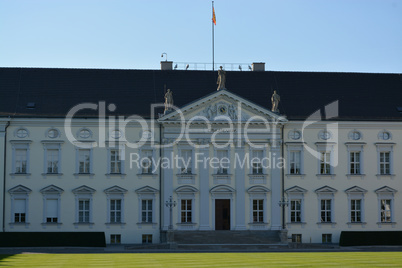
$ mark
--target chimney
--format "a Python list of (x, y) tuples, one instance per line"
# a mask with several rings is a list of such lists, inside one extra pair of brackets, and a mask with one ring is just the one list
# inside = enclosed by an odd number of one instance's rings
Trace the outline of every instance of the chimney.
[(172, 70), (173, 68), (173, 61), (163, 61), (159, 62), (161, 63), (161, 70)]
[(263, 62), (256, 62), (252, 63), (252, 71), (265, 71), (265, 63)]

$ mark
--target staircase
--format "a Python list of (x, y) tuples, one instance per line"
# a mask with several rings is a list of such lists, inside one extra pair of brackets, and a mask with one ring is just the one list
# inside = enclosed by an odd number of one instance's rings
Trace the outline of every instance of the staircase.
[(174, 242), (177, 246), (177, 249), (196, 250), (260, 250), (276, 248), (282, 248), (287, 247), (287, 243), (281, 243), (279, 231), (250, 231), (245, 231), (174, 231)]

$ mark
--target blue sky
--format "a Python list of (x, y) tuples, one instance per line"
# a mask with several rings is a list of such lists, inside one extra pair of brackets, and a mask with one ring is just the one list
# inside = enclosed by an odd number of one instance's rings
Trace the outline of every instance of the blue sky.
[[(170, 61), (189, 63), (212, 63), (212, 44), (211, 1), (207, 0), (31, 0), (0, 0), (0, 67), (44, 67), (142, 69), (160, 69), (161, 53), (166, 52)], [(266, 62), (266, 70), (402, 73), (402, 0), (258, 0), (215, 0), (215, 7), (217, 22), (215, 29), (215, 63), (239, 63)]]

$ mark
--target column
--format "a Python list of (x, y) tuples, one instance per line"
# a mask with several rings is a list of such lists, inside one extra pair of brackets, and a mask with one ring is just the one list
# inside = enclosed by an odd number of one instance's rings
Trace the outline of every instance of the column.
[[(172, 147), (168, 147), (163, 149), (163, 155), (162, 157), (166, 159), (170, 159), (171, 163), (168, 168), (162, 168), (162, 182), (163, 180), (162, 186), (163, 188), (161, 192), (162, 193), (161, 198), (162, 198), (161, 202), (163, 207), (162, 211), (163, 211), (162, 217), (161, 221), (163, 230), (168, 230), (170, 218), (169, 208), (165, 205), (166, 201), (168, 201), (169, 197), (174, 195), (173, 194), (173, 173), (174, 169), (173, 162), (172, 164), (173, 159), (171, 159), (173, 154), (173, 145)], [(173, 215), (172, 214), (173, 220), (173, 229), (175, 225), (175, 220)]]
[[(235, 167), (235, 187), (236, 191), (235, 208), (235, 230), (246, 230), (245, 220), (247, 217), (245, 214), (245, 206), (246, 202), (245, 195), (246, 191), (245, 190), (245, 168)], [(234, 160), (235, 162), (237, 157), (242, 162), (245, 156), (244, 146), (244, 142), (240, 142), (236, 145), (235, 152), (235, 156)]]
[(282, 215), (282, 208), (278, 205), (281, 200), (282, 190), (281, 184), (282, 185), (281, 179), (282, 173), (281, 175), (282, 169), (278, 165), (278, 163), (281, 163), (281, 140), (275, 140), (271, 142), (270, 150), (271, 156), (271, 175), (270, 173), (271, 179), (271, 230), (281, 230), (282, 226), (282, 221), (281, 223)]
[[(210, 223), (210, 197), (209, 192), (210, 188), (209, 183), (210, 179), (209, 164), (204, 162), (203, 160), (209, 157), (209, 145), (205, 148), (200, 148), (195, 160), (195, 164), (197, 169), (198, 169), (200, 189), (200, 218), (199, 216), (200, 221), (199, 230), (211, 230)], [(203, 145), (209, 144), (205, 141)]]

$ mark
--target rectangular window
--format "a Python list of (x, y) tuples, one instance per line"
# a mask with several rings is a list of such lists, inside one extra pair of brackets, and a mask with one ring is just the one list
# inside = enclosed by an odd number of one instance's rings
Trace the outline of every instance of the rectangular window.
[(142, 243), (145, 244), (151, 244), (152, 242), (152, 234), (143, 234), (142, 237)]
[(78, 214), (79, 218), (79, 222), (82, 223), (89, 223), (90, 221), (89, 216), (90, 218), (90, 200), (88, 199), (82, 199), (84, 200), (79, 200), (79, 204), (78, 202), (79, 207)]
[(301, 243), (302, 241), (302, 234), (292, 234), (292, 242), (295, 243)]
[(111, 234), (110, 239), (111, 242), (109, 243), (114, 244), (121, 244), (121, 235), (119, 234)]
[(110, 173), (119, 174), (121, 173), (121, 160), (120, 151), (118, 150), (110, 150)]
[(263, 158), (263, 150), (255, 150), (253, 151), (252, 166), (252, 174), (263, 174), (262, 162)]
[(87, 174), (90, 173), (90, 150), (88, 149), (80, 149), (79, 152), (79, 173), (83, 174)]
[(322, 243), (332, 243), (332, 234), (322, 234)]
[(192, 174), (192, 150), (181, 150), (181, 157), (182, 157), (180, 161), (182, 162), (181, 165), (181, 174)]
[(152, 223), (153, 204), (152, 200), (142, 200), (142, 222), (145, 222)]
[(110, 200), (110, 222), (113, 223), (121, 223), (121, 199), (114, 199)]
[(360, 152), (350, 152), (350, 174), (361, 174), (360, 167)]
[(352, 199), (351, 202), (351, 212), (350, 219), (351, 217), (351, 222), (361, 222), (361, 199)]
[(290, 217), (291, 222), (301, 222), (301, 199), (297, 199), (295, 200), (291, 200), (290, 203)]
[(181, 222), (184, 223), (191, 223), (192, 221), (192, 201), (191, 199), (187, 199), (185, 200), (181, 200)]
[(219, 150), (218, 149), (217, 154), (219, 161), (218, 175), (219, 174), (228, 174), (228, 151), (226, 150)]
[(15, 199), (14, 202), (14, 222), (17, 223), (25, 223), (26, 221), (26, 200), (24, 199)]
[(151, 150), (142, 150), (143, 159), (142, 162), (142, 173), (145, 174), (152, 174), (153, 170), (153, 151)]
[(15, 152), (15, 173), (22, 174), (28, 173), (27, 172), (27, 149), (16, 149)]
[(253, 200), (253, 222), (256, 223), (263, 223), (264, 221), (263, 200), (264, 201), (263, 199), (258, 199), (260, 200)]
[(301, 152), (299, 151), (291, 151), (290, 154), (290, 174), (299, 174), (301, 173), (300, 169), (301, 165)]
[(59, 150), (57, 149), (47, 149), (47, 173), (51, 174), (54, 173), (58, 173), (59, 161)]
[(332, 221), (331, 212), (331, 199), (324, 199), (326, 200), (321, 200), (321, 222), (330, 222)]
[(330, 152), (321, 152), (320, 165), (320, 174), (331, 174), (330, 165)]
[(391, 199), (382, 199), (380, 200), (381, 206), (381, 222), (392, 222), (391, 215)]
[(46, 199), (46, 222), (49, 223), (57, 223), (58, 221), (58, 199)]
[(390, 174), (390, 152), (380, 152), (380, 173), (381, 175), (385, 175)]

